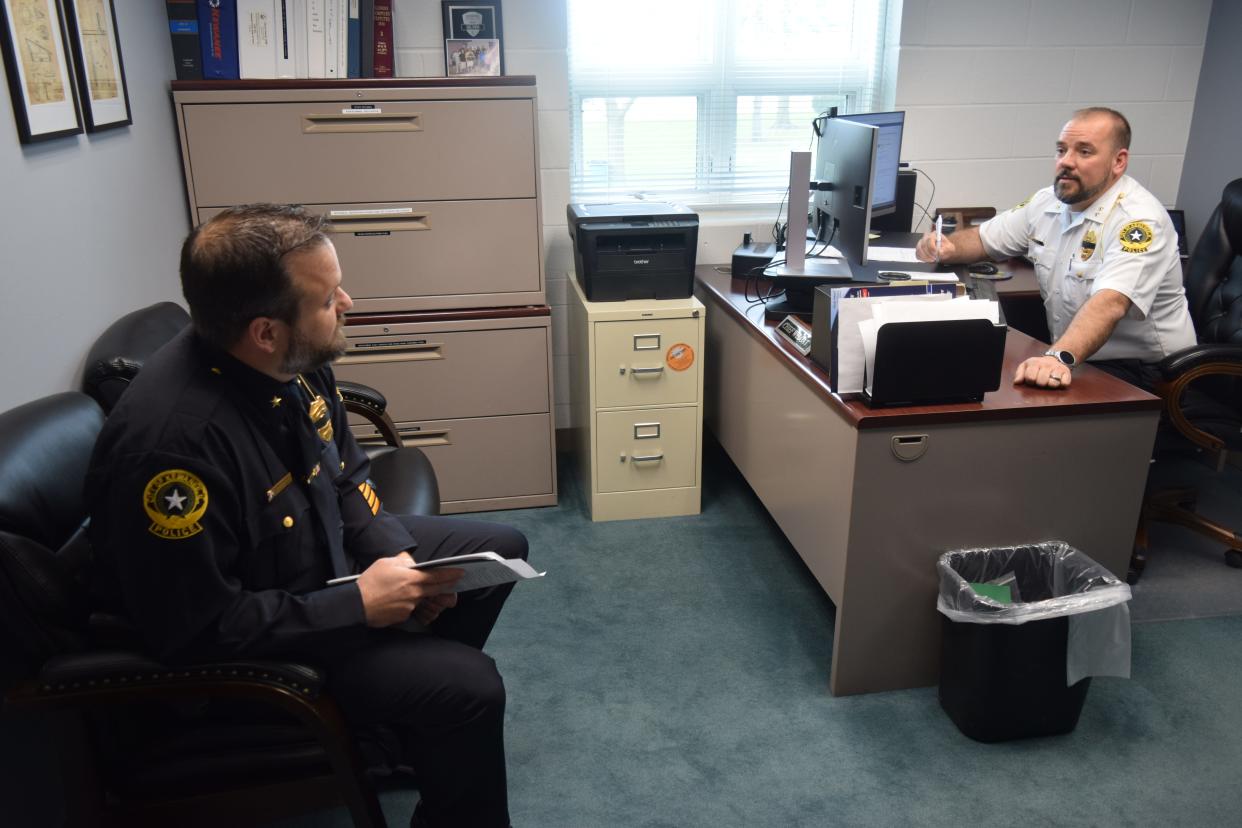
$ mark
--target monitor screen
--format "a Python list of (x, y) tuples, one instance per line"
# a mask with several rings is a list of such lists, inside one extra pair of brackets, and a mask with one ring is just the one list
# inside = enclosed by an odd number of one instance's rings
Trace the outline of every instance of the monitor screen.
[(822, 134), (817, 144), (815, 178), (829, 189), (815, 191), (813, 200), (815, 209), (817, 239), (838, 248), (850, 264), (866, 265), (868, 234), (871, 221), (879, 128), (842, 118), (830, 118), (823, 123)]
[(905, 115), (904, 111), (851, 114), (840, 117), (848, 120), (878, 127), (875, 179), (872, 208), (873, 215), (883, 215), (893, 212), (896, 207), (896, 193)]

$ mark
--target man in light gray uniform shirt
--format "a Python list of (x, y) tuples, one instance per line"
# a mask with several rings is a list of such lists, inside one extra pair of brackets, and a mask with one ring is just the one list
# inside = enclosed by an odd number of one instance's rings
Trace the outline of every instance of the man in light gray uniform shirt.
[(1034, 263), (1053, 344), (1044, 355), (1026, 360), (1017, 370), (1013, 382), (1054, 389), (1070, 386), (1072, 367), (1085, 361), (1151, 391), (1157, 376), (1155, 362), (1196, 342), (1185, 296), (1176, 233), (1161, 202), (1126, 173), (1131, 132), (1128, 121), (1115, 110), (1093, 107), (1076, 111), (1057, 139), (1054, 184), (1035, 193), (1028, 200), (976, 228), (964, 228), (938, 241), (934, 232), (922, 237), (916, 251), (921, 260), (959, 263), (1024, 255)]

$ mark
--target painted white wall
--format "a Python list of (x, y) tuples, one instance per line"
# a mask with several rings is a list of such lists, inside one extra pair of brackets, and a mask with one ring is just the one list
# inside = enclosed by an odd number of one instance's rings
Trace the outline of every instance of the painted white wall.
[[(895, 106), (907, 112), (902, 156), (936, 181), (935, 205), (1009, 207), (1051, 182), (1053, 149), (1057, 135), (1073, 109), (1091, 105), (1111, 106), (1131, 120), (1133, 135), (1129, 172), (1168, 206), (1176, 204), (1212, 2), (1203, 0), (904, 0)], [(921, 175), (916, 200), (925, 206), (931, 190)]]
[(86, 350), (104, 328), (123, 313), (156, 301), (181, 298), (176, 266), (180, 243), (189, 224), (168, 84), (174, 72), (163, 2), (117, 3), (118, 31), (134, 123), (129, 127), (21, 146), (5, 79), (0, 86), (0, 222), (0, 286), (0, 411), (41, 396), (78, 387)]

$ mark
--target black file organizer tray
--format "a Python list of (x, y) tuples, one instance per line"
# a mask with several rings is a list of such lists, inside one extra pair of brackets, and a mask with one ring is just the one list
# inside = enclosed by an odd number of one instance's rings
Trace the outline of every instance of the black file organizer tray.
[(983, 319), (890, 323), (880, 327), (877, 337), (874, 377), (870, 394), (864, 391), (863, 399), (870, 406), (918, 405), (981, 401), (985, 393), (999, 389), (1007, 328)]

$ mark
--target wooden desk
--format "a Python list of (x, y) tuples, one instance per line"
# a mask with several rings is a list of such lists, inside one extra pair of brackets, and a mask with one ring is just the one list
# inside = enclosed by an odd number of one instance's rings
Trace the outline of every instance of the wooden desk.
[[(859, 400), (845, 400), (830, 391), (826, 374), (782, 340), (759, 306), (748, 310), (741, 283), (707, 265), (698, 267), (695, 293), (707, 307), (705, 421), (836, 606), (830, 690), (838, 695), (930, 685), (938, 679), (940, 621), (934, 605), (938, 591), (935, 561), (944, 550), (1021, 544), (1048, 539), (1066, 540), (1122, 577), (1127, 569), (1160, 405), (1159, 399), (1087, 366), (1076, 370), (1071, 389), (1053, 392), (1012, 386), (1008, 381), (1019, 362), (1047, 347), (1012, 329), (1007, 339), (1003, 386), (980, 403), (871, 410)], [(900, 460), (896, 452), (921, 447), (926, 450), (916, 460)]]

